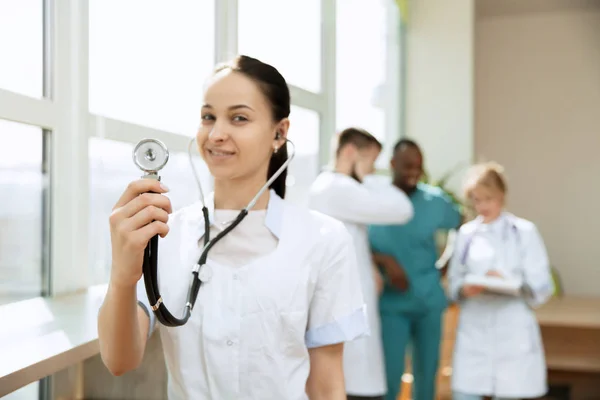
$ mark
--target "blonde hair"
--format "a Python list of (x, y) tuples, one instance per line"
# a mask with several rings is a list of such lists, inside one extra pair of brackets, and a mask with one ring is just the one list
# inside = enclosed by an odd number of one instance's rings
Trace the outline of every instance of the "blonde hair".
[(470, 199), (473, 190), (477, 187), (482, 187), (499, 191), (503, 194), (506, 194), (507, 190), (507, 185), (503, 167), (499, 164), (494, 162), (487, 162), (474, 165), (467, 172), (463, 189), (465, 198)]

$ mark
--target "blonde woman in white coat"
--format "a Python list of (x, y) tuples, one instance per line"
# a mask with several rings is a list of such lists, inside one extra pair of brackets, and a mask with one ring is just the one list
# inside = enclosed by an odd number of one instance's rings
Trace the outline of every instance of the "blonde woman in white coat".
[[(459, 303), (461, 309), (454, 352), (452, 382), (453, 400), (480, 400), (484, 396), (492, 396), (495, 400), (536, 398), (545, 394), (547, 390), (546, 365), (540, 332), (533, 309), (547, 301), (552, 296), (553, 286), (547, 253), (540, 234), (533, 222), (514, 216), (504, 210), (506, 183), (501, 167), (493, 163), (474, 165), (468, 175), (465, 187), (465, 195), (473, 204), (478, 215), (476, 219), (462, 226), (457, 237), (455, 249), (448, 273), (450, 298)], [(483, 286), (464, 283), (485, 275), (515, 283), (515, 287), (521, 286), (515, 294), (495, 294)]]

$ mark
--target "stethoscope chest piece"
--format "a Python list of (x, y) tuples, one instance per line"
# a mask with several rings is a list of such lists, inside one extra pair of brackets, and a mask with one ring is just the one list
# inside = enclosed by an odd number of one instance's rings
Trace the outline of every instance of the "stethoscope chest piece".
[(164, 143), (156, 139), (144, 139), (138, 142), (133, 151), (133, 160), (137, 167), (145, 172), (145, 177), (150, 177), (154, 175), (166, 165), (169, 159), (169, 151)]

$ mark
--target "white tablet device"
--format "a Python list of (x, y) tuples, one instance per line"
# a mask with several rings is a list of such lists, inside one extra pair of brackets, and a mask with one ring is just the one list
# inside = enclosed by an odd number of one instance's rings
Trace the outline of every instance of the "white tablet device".
[(483, 276), (470, 274), (465, 277), (465, 284), (484, 286), (487, 291), (500, 294), (518, 296), (521, 294), (522, 280), (511, 278), (503, 278), (487, 276)]

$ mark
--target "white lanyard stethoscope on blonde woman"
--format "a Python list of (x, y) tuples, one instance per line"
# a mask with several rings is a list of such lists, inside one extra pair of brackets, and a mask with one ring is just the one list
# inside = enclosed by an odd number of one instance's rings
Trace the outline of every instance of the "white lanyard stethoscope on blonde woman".
[[(169, 327), (182, 326), (188, 321), (196, 301), (201, 284), (199, 273), (200, 269), (206, 264), (209, 250), (220, 240), (237, 226), (254, 206), (261, 196), (289, 165), (295, 155), (295, 145), (286, 137), (286, 143), (292, 144), (292, 152), (278, 170), (272, 175), (249, 203), (227, 227), (212, 239), (210, 239), (210, 226), (209, 213), (205, 203), (202, 188), (198, 174), (193, 164), (192, 155), (192, 145), (195, 141), (195, 137), (189, 142), (188, 149), (189, 160), (200, 194), (204, 224), (204, 246), (198, 261), (192, 268), (192, 279), (190, 283), (183, 317), (179, 319), (171, 314), (164, 304), (159, 290), (158, 279), (158, 235), (150, 239), (144, 253), (143, 268), (143, 274), (146, 291), (152, 310), (161, 324)], [(169, 156), (167, 148), (161, 141), (154, 139), (143, 139), (135, 147), (133, 151), (133, 159), (135, 163), (144, 173), (143, 178), (161, 180), (157, 172), (167, 164)], [(279, 132), (274, 139), (281, 139)]]
[[(505, 255), (506, 249), (506, 245), (508, 242), (509, 235), (510, 233), (514, 234), (517, 242), (517, 248), (521, 248), (521, 238), (517, 227), (511, 217), (506, 216), (504, 218), (502, 230), (502, 236), (503, 258)], [(474, 237), (479, 233), (480, 229), (483, 224), (482, 222), (478, 222), (475, 228), (471, 234), (467, 237), (466, 241), (465, 246), (462, 253), (460, 259), (460, 263), (465, 266), (467, 260), (472, 242)], [(496, 256), (496, 264), (501, 262)], [(507, 260), (501, 260), (504, 262)], [(497, 253), (498, 255), (498, 248)]]

